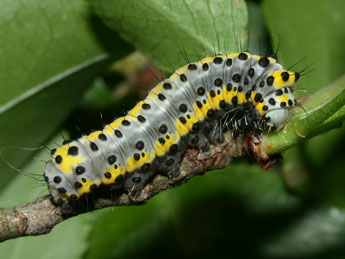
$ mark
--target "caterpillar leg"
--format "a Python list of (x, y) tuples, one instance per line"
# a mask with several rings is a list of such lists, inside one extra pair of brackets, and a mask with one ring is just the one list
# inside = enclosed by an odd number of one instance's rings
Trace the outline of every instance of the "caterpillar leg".
[(179, 166), (177, 166), (173, 168), (167, 173), (168, 177), (174, 179), (180, 176), (180, 170)]
[(195, 148), (205, 152), (209, 151), (210, 147), (210, 145), (208, 139), (201, 133), (192, 133), (190, 134), (184, 138), (184, 140), (188, 148)]
[(135, 172), (130, 175), (126, 180), (124, 187), (128, 194), (131, 199), (134, 200), (139, 196), (146, 184), (153, 174), (154, 173), (144, 173), (135, 171)]
[(170, 151), (165, 156), (161, 157), (158, 158), (159, 162), (159, 166), (156, 168), (159, 168), (159, 172), (163, 174), (167, 174), (169, 172), (174, 168), (176, 168), (179, 164), (181, 160), (181, 158), (184, 153), (186, 149), (186, 145), (184, 141), (182, 139), (177, 143), (175, 144), (170, 147)]
[[(217, 121), (204, 121), (202, 127), (200, 134), (200, 142), (198, 148), (201, 152), (198, 155), (198, 160), (203, 160), (207, 159), (211, 157), (216, 153), (214, 152), (220, 152), (217, 150), (222, 150), (224, 145), (225, 145), (225, 140), (220, 122), (216, 120)], [(216, 148), (210, 148), (210, 144), (214, 144)]]
[(222, 128), (220, 122), (216, 120), (217, 121), (206, 121), (204, 122), (205, 124), (203, 131), (203, 133), (210, 143), (214, 144), (212, 145), (220, 146), (223, 144), (225, 139), (223, 133)]

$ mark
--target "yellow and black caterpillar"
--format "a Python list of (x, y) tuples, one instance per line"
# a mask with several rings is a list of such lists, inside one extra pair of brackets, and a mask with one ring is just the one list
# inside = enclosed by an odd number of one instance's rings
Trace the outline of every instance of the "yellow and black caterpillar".
[(293, 106), (297, 103), (292, 91), (300, 73), (287, 71), (273, 57), (262, 57), (244, 52), (205, 58), (195, 63), (189, 63), (176, 71), (170, 78), (164, 80), (151, 90), (146, 99), (140, 102), (123, 117), (118, 118), (103, 129), (64, 144), (51, 152), (53, 159), (47, 164), (44, 176), (54, 201), (60, 203), (77, 200), (85, 194), (97, 191), (100, 185), (124, 188), (127, 192), (140, 191), (152, 175), (159, 173), (170, 174), (176, 170), (187, 147), (196, 148), (207, 155), (211, 144), (220, 145), (224, 142), (223, 132), (230, 129), (235, 137), (240, 134), (266, 130), (271, 128), (280, 129), (285, 125)]

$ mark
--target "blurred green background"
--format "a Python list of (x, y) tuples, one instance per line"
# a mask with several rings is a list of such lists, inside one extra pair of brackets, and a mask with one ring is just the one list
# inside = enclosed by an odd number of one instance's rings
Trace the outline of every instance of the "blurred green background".
[[(0, 207), (9, 207), (31, 201), (47, 193), (46, 186), (40, 177), (44, 170), (44, 162), (50, 159), (44, 148), (37, 154), (33, 149), (44, 144), (52, 149), (65, 138), (75, 138), (112, 121), (115, 116), (121, 116), (157, 82), (152, 72), (160, 78), (161, 73), (153, 64), (168, 74), (185, 63), (184, 51), (193, 62), (208, 54), (238, 51), (249, 45), (249, 50), (260, 55), (272, 54), (278, 49), (279, 61), (286, 67), (294, 66), (293, 71), (308, 71), (295, 86), (300, 96), (313, 94), (345, 73), (345, 2), (340, 0), (319, 1), (305, 0), (272, 0), (258, 1), (228, 0), (142, 0), (0, 0), (0, 124), (0, 142), (2, 158), (0, 162)], [(157, 195), (144, 206), (108, 208), (72, 218), (58, 225), (47, 235), (14, 239), (0, 243), (0, 255), (4, 258), (200, 258), (218, 257), (235, 258), (345, 258), (345, 157), (343, 149), (345, 142), (345, 130), (342, 126), (283, 153), (284, 159), (265, 172), (259, 166), (244, 159), (232, 162), (227, 169), (211, 172), (201, 177), (195, 177), (184, 185)], [(13, 170), (8, 163), (22, 171)]]

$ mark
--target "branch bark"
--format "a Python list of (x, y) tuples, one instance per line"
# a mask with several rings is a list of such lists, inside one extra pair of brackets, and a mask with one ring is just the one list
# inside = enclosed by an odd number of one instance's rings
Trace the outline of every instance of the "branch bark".
[(134, 205), (146, 204), (147, 200), (164, 190), (173, 188), (184, 183), (193, 176), (203, 174), (204, 172), (225, 167), (235, 158), (251, 155), (259, 162), (265, 170), (274, 162), (274, 158), (268, 156), (260, 145), (260, 139), (252, 135), (233, 138), (229, 132), (225, 134), (225, 145), (221, 147), (212, 146), (211, 149), (215, 153), (210, 157), (203, 160), (198, 160), (199, 151), (195, 149), (187, 149), (180, 165), (180, 174), (175, 178), (170, 178), (164, 175), (156, 175), (145, 187), (135, 200), (131, 199), (127, 194), (123, 193), (116, 198), (110, 197), (99, 197), (93, 200), (92, 205), (81, 210), (73, 208), (67, 211), (62, 206), (57, 206), (51, 201), (50, 196), (45, 196), (35, 201), (12, 208), (4, 209), (0, 209), (0, 241), (22, 236), (31, 235), (39, 235), (49, 233), (54, 226), (68, 218), (75, 216), (82, 213), (111, 206)]

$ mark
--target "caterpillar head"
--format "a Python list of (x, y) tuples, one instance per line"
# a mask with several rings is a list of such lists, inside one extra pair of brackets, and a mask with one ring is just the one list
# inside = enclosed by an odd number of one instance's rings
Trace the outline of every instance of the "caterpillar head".
[(274, 128), (278, 130), (282, 129), (285, 125), (291, 114), (291, 113), (290, 109), (283, 108), (281, 109), (275, 109), (267, 112), (265, 116), (267, 120), (267, 126)]

